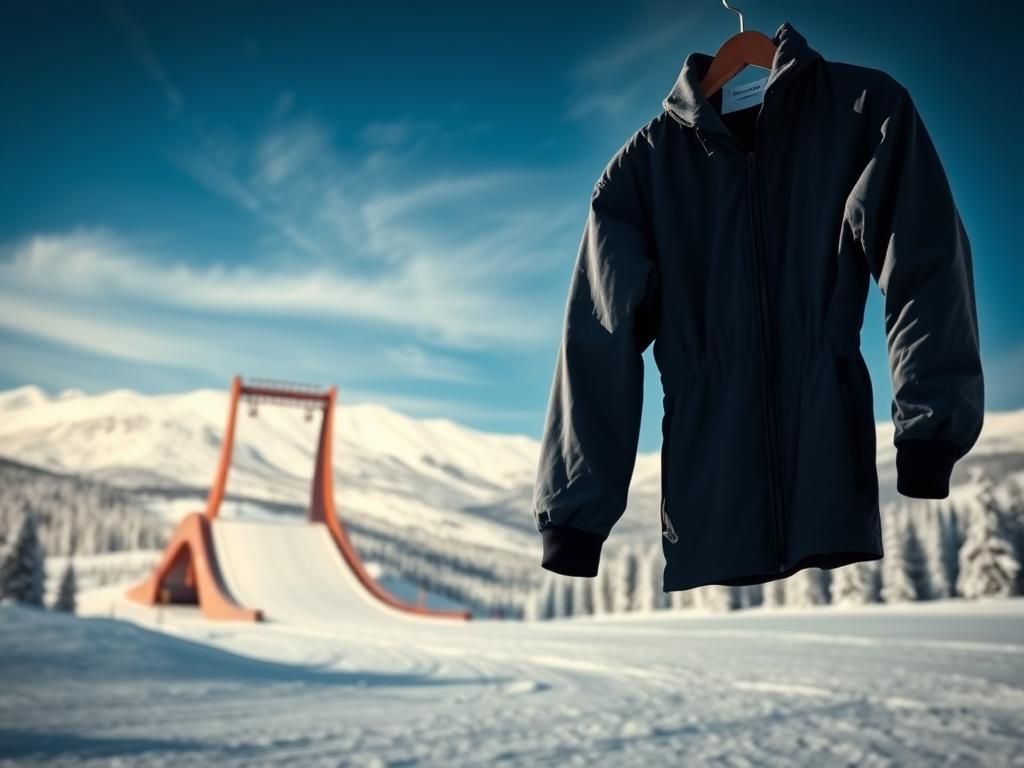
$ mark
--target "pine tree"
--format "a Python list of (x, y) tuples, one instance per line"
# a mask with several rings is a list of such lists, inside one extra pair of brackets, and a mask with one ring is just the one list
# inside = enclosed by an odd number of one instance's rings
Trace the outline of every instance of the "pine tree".
[(569, 617), (573, 615), (572, 594), (572, 585), (568, 577), (558, 574), (552, 573), (551, 581), (554, 598), (554, 606), (553, 617), (558, 618)]
[(538, 620), (550, 620), (556, 616), (555, 584), (553, 572), (545, 571), (541, 583), (533, 595), (528, 613), (531, 618)]
[(522, 603), (521, 610), (521, 617), (523, 621), (537, 621), (540, 617), (540, 601), (537, 593), (531, 592), (527, 594)]
[(762, 586), (762, 606), (766, 608), (772, 608), (784, 606), (786, 602), (786, 579), (776, 579), (771, 581), (765, 582)]
[(872, 572), (867, 562), (855, 562), (835, 569), (832, 592), (832, 602), (837, 605), (843, 606), (862, 605), (874, 602), (873, 597)]
[(827, 603), (827, 596), (824, 585), (821, 569), (810, 567), (798, 571), (783, 580), (785, 584), (785, 604), (800, 607), (806, 607), (819, 605)]
[(932, 595), (932, 589), (929, 577), (927, 558), (917, 531), (917, 526), (909, 519), (904, 532), (903, 559), (907, 577), (914, 591), (914, 599), (919, 600), (930, 599)]
[(882, 560), (867, 561), (865, 565), (868, 571), (869, 575), (871, 602), (880, 604), (883, 600), (881, 592), (882, 588)]
[(601, 561), (593, 590), (593, 606), (595, 615), (602, 615), (612, 613), (614, 609), (613, 594), (613, 581), (616, 570), (611, 562)]
[(550, 607), (548, 604), (547, 580), (545, 576), (537, 587), (529, 591), (523, 605), (522, 617), (524, 621), (537, 621), (549, 618), (548, 612)]
[(69, 560), (64, 570), (60, 583), (57, 596), (53, 606), (53, 610), (70, 613), (75, 613), (77, 608), (77, 590), (75, 569), (72, 562)]
[(572, 602), (574, 610), (574, 615), (592, 615), (594, 612), (594, 589), (595, 579), (587, 577), (572, 577)]
[(738, 600), (738, 608), (742, 609), (756, 606), (760, 604), (762, 599), (761, 594), (761, 584), (755, 584), (753, 585), (744, 585), (737, 588)]
[(662, 588), (662, 584), (664, 561), (660, 544), (648, 548), (639, 562), (639, 573), (636, 610), (651, 611), (665, 607), (667, 600)]
[(925, 551), (928, 568), (928, 583), (930, 587), (931, 598), (943, 598), (952, 596), (952, 585), (950, 584), (945, 552), (945, 530), (946, 524), (940, 501), (929, 501), (927, 505), (927, 513), (921, 516), (921, 540)]
[(693, 589), (695, 606), (701, 610), (716, 612), (723, 612), (732, 610), (736, 605), (734, 589), (726, 585), (708, 584)]
[(9, 599), (27, 606), (42, 607), (45, 591), (45, 578), (44, 555), (39, 542), (37, 520), (35, 514), (27, 509), (22, 517), (17, 531), (0, 567), (0, 598)]
[(670, 610), (688, 610), (694, 608), (694, 598), (692, 589), (686, 589), (684, 590), (675, 590), (668, 593)]
[(987, 478), (979, 495), (980, 506), (969, 519), (966, 539), (960, 553), (960, 573), (958, 588), (960, 594), (967, 598), (1018, 595), (1018, 577), (1021, 567), (1017, 559), (1006, 528), (1003, 511), (995, 497), (992, 482)]
[[(1018, 563), (1024, 564), (1024, 488), (1016, 478), (1011, 478), (1007, 483), (1008, 499), (1007, 512), (1008, 526)], [(1024, 594), (1024, 566), (1018, 572), (1017, 594)]]
[(578, 608), (575, 603), (575, 589), (572, 577), (563, 576), (558, 580), (561, 585), (563, 603), (565, 616), (570, 617), (577, 614)]
[(889, 603), (912, 601), (917, 599), (917, 588), (908, 573), (907, 563), (905, 559), (907, 542), (906, 527), (903, 523), (902, 510), (893, 509), (885, 519), (886, 524), (883, 530), (885, 554), (882, 565), (882, 581), (881, 596), (884, 602)]
[(632, 545), (624, 545), (615, 560), (615, 577), (613, 581), (613, 612), (620, 613), (635, 610), (638, 581), (638, 560)]
[(729, 611), (736, 610), (739, 606), (739, 592), (738, 587), (734, 586), (717, 585), (721, 592), (721, 606), (722, 610)]
[(954, 597), (959, 595), (958, 586), (960, 567), (960, 551), (964, 542), (964, 528), (960, 510), (951, 502), (943, 525), (943, 558), (946, 576), (949, 586), (949, 594)]

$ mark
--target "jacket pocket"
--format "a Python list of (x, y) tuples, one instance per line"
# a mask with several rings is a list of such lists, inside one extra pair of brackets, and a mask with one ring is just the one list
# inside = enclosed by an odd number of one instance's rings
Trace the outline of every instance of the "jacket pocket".
[(858, 494), (868, 493), (871, 486), (871, 474), (872, 468), (868, 460), (869, 453), (873, 454), (873, 445), (867, 442), (868, 437), (861, 425), (861, 400), (858, 396), (860, 389), (856, 372), (852, 367), (857, 364), (850, 356), (841, 355), (834, 357), (838, 382), (840, 390), (846, 428), (847, 443), (854, 475), (855, 489)]
[(665, 393), (664, 412), (662, 424), (661, 475), (661, 518), (662, 534), (669, 543), (674, 543), (678, 542), (678, 537), (668, 513), (667, 508), (669, 468), (669, 459), (671, 455), (669, 451), (676, 393)]

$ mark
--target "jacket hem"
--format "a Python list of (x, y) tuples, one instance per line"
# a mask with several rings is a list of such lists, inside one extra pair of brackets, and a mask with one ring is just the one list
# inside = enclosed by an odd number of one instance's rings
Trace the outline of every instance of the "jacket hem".
[(602, 547), (605, 537), (589, 531), (565, 526), (555, 526), (549, 524), (541, 530), (543, 549), (541, 566), (545, 569), (562, 575), (586, 577), (597, 576)]
[(757, 570), (737, 575), (724, 575), (705, 578), (665, 574), (663, 582), (663, 592), (681, 591), (708, 585), (735, 586), (747, 586), (766, 583), (789, 577), (802, 570), (814, 567), (827, 570), (859, 562), (880, 560), (883, 556), (882, 548), (868, 547), (870, 548), (829, 551), (811, 554), (802, 558), (784, 571), (764, 570)]
[(901, 442), (897, 447), (896, 463), (897, 467), (897, 491), (906, 497), (930, 499), (943, 499), (948, 497), (950, 477), (954, 465), (960, 455), (958, 445), (944, 438), (912, 439)]

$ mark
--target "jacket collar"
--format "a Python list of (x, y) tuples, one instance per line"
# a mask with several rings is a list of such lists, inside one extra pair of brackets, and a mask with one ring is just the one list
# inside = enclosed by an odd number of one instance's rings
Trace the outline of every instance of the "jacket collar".
[[(672, 113), (682, 124), (708, 132), (730, 133), (718, 114), (701, 91), (700, 82), (713, 60), (713, 55), (693, 51), (685, 60), (676, 82), (662, 103), (663, 108)], [(765, 94), (777, 83), (789, 83), (800, 70), (817, 59), (822, 58), (820, 53), (808, 45), (806, 40), (790, 22), (784, 22), (779, 27), (772, 39), (777, 49), (765, 88)]]

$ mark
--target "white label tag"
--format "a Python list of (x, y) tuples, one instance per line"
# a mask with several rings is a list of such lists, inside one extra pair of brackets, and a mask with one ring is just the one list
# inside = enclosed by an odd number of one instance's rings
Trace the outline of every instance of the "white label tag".
[(722, 87), (722, 100), (721, 113), (725, 114), (763, 102), (763, 91), (768, 78), (767, 76), (758, 80), (734, 86), (726, 85)]

